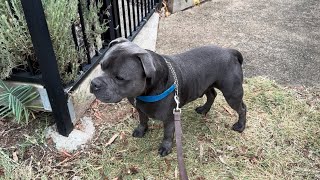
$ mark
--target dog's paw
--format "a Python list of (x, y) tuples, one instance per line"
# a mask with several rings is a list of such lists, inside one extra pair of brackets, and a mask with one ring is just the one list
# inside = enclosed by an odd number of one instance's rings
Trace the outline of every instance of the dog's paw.
[(209, 109), (203, 106), (200, 106), (196, 108), (195, 111), (199, 114), (206, 115), (208, 113)]
[(133, 137), (142, 138), (145, 134), (148, 128), (143, 127), (139, 125), (137, 128), (135, 128), (132, 134)]
[(172, 149), (172, 143), (170, 142), (163, 142), (160, 146), (158, 150), (159, 155), (162, 157), (166, 156), (171, 153)]
[(242, 133), (244, 131), (245, 127), (245, 125), (243, 125), (238, 122), (236, 123), (232, 126), (232, 130), (236, 131), (240, 133)]

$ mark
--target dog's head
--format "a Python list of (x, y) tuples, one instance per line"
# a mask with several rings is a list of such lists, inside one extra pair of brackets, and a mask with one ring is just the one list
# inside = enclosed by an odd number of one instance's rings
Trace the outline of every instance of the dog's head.
[(131, 97), (136, 97), (142, 94), (146, 87), (147, 80), (154, 78), (155, 72), (156, 70), (153, 62), (152, 57), (149, 52), (141, 48), (135, 44), (123, 38), (119, 38), (110, 42), (108, 52), (104, 56), (100, 63), (103, 73), (102, 75), (95, 78), (91, 81), (90, 88), (90, 92), (94, 94), (97, 98), (103, 102), (110, 103), (115, 103), (120, 101), (124, 98)]

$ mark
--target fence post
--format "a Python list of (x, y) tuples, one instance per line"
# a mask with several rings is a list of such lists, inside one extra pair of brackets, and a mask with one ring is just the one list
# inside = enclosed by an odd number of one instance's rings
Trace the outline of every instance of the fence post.
[(58, 69), (57, 63), (49, 33), (47, 23), (45, 17), (43, 8), (41, 0), (21, 0), (22, 6), (25, 16), (27, 24), (31, 37), (36, 56), (40, 66), (40, 70), (42, 75), (42, 80), (48, 93), (49, 99), (55, 120), (57, 125), (58, 131), (61, 135), (68, 136), (73, 129), (73, 125), (70, 116), (67, 104), (67, 96), (63, 88), (60, 77)]

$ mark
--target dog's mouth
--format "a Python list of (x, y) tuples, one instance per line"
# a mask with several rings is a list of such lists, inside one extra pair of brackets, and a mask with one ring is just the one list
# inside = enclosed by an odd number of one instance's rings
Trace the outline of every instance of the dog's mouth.
[(100, 96), (95, 94), (96, 98), (102, 102), (105, 103), (117, 103), (121, 101), (123, 99), (121, 98), (117, 98), (109, 96), (103, 95), (105, 96)]
[(98, 100), (99, 100), (104, 103), (110, 103), (111, 101), (111, 97), (107, 96), (101, 96), (94, 94)]

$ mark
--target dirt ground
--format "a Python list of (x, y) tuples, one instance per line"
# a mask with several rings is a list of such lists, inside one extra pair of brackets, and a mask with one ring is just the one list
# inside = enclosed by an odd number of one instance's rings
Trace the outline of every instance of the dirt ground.
[[(294, 90), (282, 87), (269, 80), (262, 78), (250, 78), (245, 80), (244, 87), (246, 92), (245, 97), (248, 108), (248, 123), (245, 132), (241, 134), (230, 130), (236, 118), (236, 114), (231, 110), (222, 97), (221, 92), (217, 97), (214, 107), (207, 116), (202, 116), (194, 112), (195, 107), (203, 104), (205, 99), (199, 99), (183, 108), (183, 121), (185, 162), (190, 179), (248, 179), (320, 179), (320, 173), (319, 128), (320, 108), (319, 94), (314, 94), (300, 89)], [(105, 104), (95, 101), (85, 115), (93, 118), (96, 129), (96, 133), (92, 141), (85, 147), (73, 152), (57, 151), (53, 146), (53, 142), (45, 137), (45, 127), (49, 125), (51, 117), (47, 114), (38, 114), (39, 119), (34, 120), (27, 126), (19, 126), (7, 121), (0, 121), (0, 179), (62, 179), (158, 179), (177, 179), (177, 161), (174, 146), (173, 153), (162, 159), (158, 154), (157, 148), (162, 139), (163, 131), (162, 122), (151, 120), (149, 124), (149, 131), (144, 138), (134, 138), (130, 135), (138, 122), (137, 114), (129, 104), (125, 101), (115, 104)]]
[(244, 69), (246, 77), (261, 76), (267, 76), (277, 81), (282, 84), (289, 85), (320, 86), (320, 50), (319, 46), (320, 42), (320, 1), (318, 0), (253, 0), (212, 0), (204, 3), (197, 7), (173, 14), (160, 20), (157, 44), (157, 52), (165, 54), (172, 54), (182, 52), (191, 48), (202, 45), (213, 44), (225, 47), (235, 48), (242, 52), (244, 57)]

